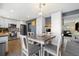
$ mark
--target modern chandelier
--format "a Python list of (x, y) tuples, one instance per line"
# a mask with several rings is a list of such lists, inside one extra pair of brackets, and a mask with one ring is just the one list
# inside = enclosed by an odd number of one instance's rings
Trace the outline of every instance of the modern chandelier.
[(42, 16), (43, 14), (43, 9), (42, 11), (43, 7), (47, 4), (43, 3), (40, 3), (39, 6), (40, 12), (39, 10), (39, 15)]

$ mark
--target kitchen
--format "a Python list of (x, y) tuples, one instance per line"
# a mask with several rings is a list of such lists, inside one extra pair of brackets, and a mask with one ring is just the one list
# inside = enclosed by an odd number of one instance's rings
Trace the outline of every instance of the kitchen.
[[(20, 28), (20, 24), (24, 24), (24, 21), (11, 20), (6, 18), (7, 17), (0, 17), (0, 43), (1, 47), (4, 46), (6, 47), (0, 49), (0, 53), (3, 52), (1, 55), (5, 55), (4, 52), (6, 52), (7, 55), (8, 52), (8, 42), (10, 41), (19, 39), (20, 31), (16, 29), (19, 29)], [(12, 25), (16, 25), (16, 28), (11, 26)], [(13, 36), (10, 35), (13, 34)], [(5, 48), (5, 51), (2, 51), (4, 50)], [(13, 31), (13, 32), (12, 33), (12, 31)], [(15, 33), (16, 32), (18, 33)], [(15, 36), (15, 34), (16, 34), (16, 35)]]

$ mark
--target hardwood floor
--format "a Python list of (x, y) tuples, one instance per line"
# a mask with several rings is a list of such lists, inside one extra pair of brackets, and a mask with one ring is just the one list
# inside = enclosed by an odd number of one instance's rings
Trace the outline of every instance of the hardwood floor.
[(8, 52), (7, 56), (21, 56), (21, 47), (20, 40), (18, 39), (14, 40), (12, 40), (8, 42)]
[[(10, 41), (8, 41), (8, 53), (7, 56), (21, 56), (21, 44), (19, 39), (16, 39), (16, 40), (10, 40)], [(63, 56), (73, 56), (74, 55), (75, 56), (75, 54), (79, 56), (79, 51), (78, 51), (79, 50), (79, 43), (75, 43), (73, 42), (73, 44), (71, 44), (71, 47), (70, 44), (69, 45), (70, 47), (67, 48), (68, 51), (72, 52), (72, 54), (67, 53), (67, 51), (66, 51), (66, 55)], [(70, 48), (74, 50), (69, 50)], [(75, 45), (75, 46), (74, 45)], [(74, 53), (73, 53), (74, 52)], [(72, 54), (73, 54), (73, 55)]]

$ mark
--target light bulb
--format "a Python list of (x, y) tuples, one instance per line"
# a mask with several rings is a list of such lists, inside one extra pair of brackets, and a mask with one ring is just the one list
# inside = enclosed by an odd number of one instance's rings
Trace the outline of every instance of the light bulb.
[(12, 13), (15, 11), (12, 9), (9, 11)]
[(42, 12), (39, 12), (39, 15), (42, 16)]

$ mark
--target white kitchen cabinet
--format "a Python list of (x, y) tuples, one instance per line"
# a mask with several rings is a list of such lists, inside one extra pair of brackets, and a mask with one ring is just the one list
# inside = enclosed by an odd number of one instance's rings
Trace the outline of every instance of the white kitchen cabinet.
[(8, 52), (8, 36), (3, 36), (1, 37), (0, 38), (0, 43), (4, 43), (4, 41), (6, 45), (5, 49), (6, 47), (6, 52)]
[(15, 20), (4, 19), (0, 18), (0, 27), (4, 28), (8, 28), (8, 24), (17, 24), (17, 21)]
[(0, 27), (4, 28), (8, 28), (8, 25), (7, 20), (3, 19), (0, 19)]

